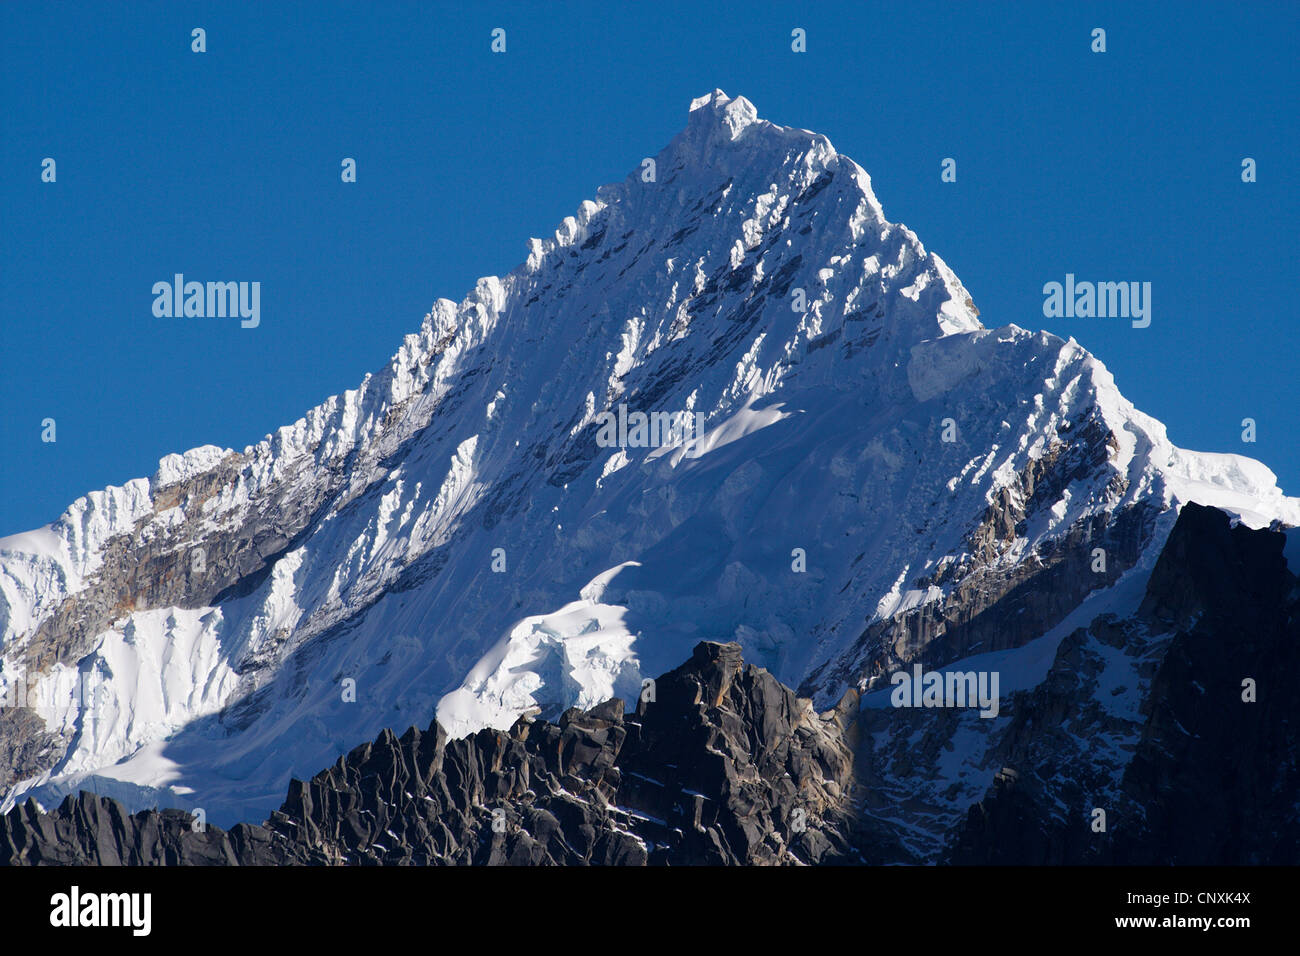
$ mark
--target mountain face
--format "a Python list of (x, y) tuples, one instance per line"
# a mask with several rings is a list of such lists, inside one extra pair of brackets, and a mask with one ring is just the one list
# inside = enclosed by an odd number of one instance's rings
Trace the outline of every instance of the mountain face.
[[(1015, 698), (1008, 723), (990, 742), (995, 759), (1008, 767), (950, 835), (949, 860), (960, 863), (1167, 864), (1219, 865), (1300, 864), (1300, 700), (1285, 678), (1300, 661), (1300, 548), (1295, 536), (1234, 526), (1223, 512), (1189, 503), (1184, 509), (1153, 571), (1138, 611), (1124, 620), (1105, 614), (1063, 640), (1043, 683)], [(1096, 807), (1108, 813), (1106, 833), (1085, 827)], [(1249, 680), (1256, 686), (1250, 703), (1243, 682)]]
[[(1073, 341), (1008, 325), (986, 329), (961, 282), (907, 227), (886, 221), (866, 173), (820, 135), (759, 120), (750, 102), (717, 91), (692, 103), (687, 128), (654, 158), (654, 170), (602, 188), (508, 276), (484, 278), (460, 304), (441, 299), (384, 369), (242, 452), (208, 446), (162, 459), (156, 475), (79, 498), (53, 525), (0, 541), (0, 812), (33, 798), (46, 808), (85, 788), (134, 810), (157, 806), (203, 811), (214, 825), (267, 819), (290, 787), (390, 727), (440, 725), (409, 745), (462, 754), (513, 739), (521, 715), (560, 726), (572, 707), (626, 735), (606, 700), (639, 700), (643, 678), (673, 670), (704, 640), (738, 644), (746, 660), (827, 712), (850, 691), (863, 692), (852, 761), (861, 780), (851, 812), (875, 843), (837, 833), (835, 853), (914, 860), (987, 858), (993, 836), (1023, 817), (1053, 847), (1052, 829), (1102, 792), (1122, 819), (1176, 775), (1147, 708), (1187, 706), (1182, 677), (1230, 660), (1241, 629), (1158, 611), (1210, 599), (1171, 580), (1167, 543), (1189, 501), (1218, 509), (1237, 529), (1195, 540), (1215, 549), (1255, 529), (1300, 525), (1300, 501), (1283, 496), (1268, 468), (1245, 457), (1185, 452), (1121, 396), (1103, 365)], [(889, 675), (914, 666), (999, 673), (1000, 714), (891, 707)], [(673, 434), (657, 448), (638, 440), (633, 416), (661, 414), (700, 423), (700, 434)], [(689, 850), (683, 859), (750, 861), (785, 847), (726, 838), (725, 850)], [(604, 817), (602, 853), (637, 855)], [(602, 440), (609, 414), (633, 426), (623, 448)], [(470, 859), (445, 841), (409, 851)], [(330, 835), (320, 845), (358, 854), (361, 844)], [(548, 859), (569, 858), (530, 829)], [(653, 850), (660, 838), (620, 822)], [(1288, 753), (1280, 738), (1258, 755)], [(1273, 591), (1287, 589), (1282, 558)], [(1292, 613), (1271, 590), (1276, 615)]]
[[(656, 680), (628, 714), (621, 699), (563, 713), (556, 724), (521, 716), (508, 732), (489, 730), (451, 741), (439, 723), (398, 736), (387, 730), (307, 781), (292, 780), (282, 807), (259, 826), (240, 823), (227, 833), (176, 809), (129, 812), (118, 801), (83, 791), (44, 814), (32, 798), (0, 818), (0, 865), (838, 865), (933, 862), (964, 864), (1300, 864), (1300, 767), (1296, 696), (1274, 678), (1300, 663), (1300, 579), (1287, 568), (1300, 554), (1282, 533), (1233, 525), (1226, 513), (1192, 503), (1182, 509), (1134, 614), (1124, 619), (1106, 613), (1060, 640), (1044, 679), (1008, 695), (1001, 724), (959, 712), (876, 711), (850, 690), (834, 709), (821, 714), (762, 669), (743, 663), (740, 645), (700, 642), (686, 663)], [(957, 761), (984, 795), (967, 809), (931, 784)], [(1257, 699), (1245, 700), (1241, 675), (1262, 675)], [(1108, 815), (1105, 829), (1093, 825), (1098, 808)]]
[(424, 733), (413, 727), (400, 738), (387, 731), (306, 782), (293, 780), (283, 805), (262, 827), (196, 828), (191, 815), (175, 810), (128, 815), (118, 802), (86, 793), (68, 797), (53, 815), (41, 814), (32, 800), (0, 819), (0, 864), (161, 865), (481, 864), (502, 865), (794, 864), (859, 862), (854, 819), (845, 809), (852, 784), (852, 758), (843, 733), (858, 697), (851, 691), (836, 710), (819, 715), (763, 670), (743, 664), (739, 645), (700, 643), (687, 663), (658, 679), (654, 702), (639, 698), (636, 711), (627, 715), (616, 698), (586, 712), (570, 709), (554, 724), (522, 718), (507, 732), (487, 730), (453, 742), (436, 722)]

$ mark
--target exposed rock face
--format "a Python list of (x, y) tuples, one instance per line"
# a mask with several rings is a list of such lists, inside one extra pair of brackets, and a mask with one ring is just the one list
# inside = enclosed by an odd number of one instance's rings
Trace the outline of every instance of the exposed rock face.
[[(1042, 520), (1073, 482), (1082, 482), (1103, 469), (1118, 442), (1101, 418), (1092, 416), (1064, 424), (1046, 453), (1028, 463), (1011, 482), (997, 492), (976, 526), (965, 535), (963, 557), (911, 582), (915, 589), (938, 587), (948, 592), (942, 599), (868, 625), (849, 654), (832, 667), (815, 671), (800, 684), (799, 691), (811, 695), (818, 685), (869, 682), (916, 661), (934, 668), (977, 652), (1018, 647), (1048, 632), (1077, 607), (1090, 591), (1112, 585), (1135, 564), (1155, 536), (1161, 509), (1148, 502), (1091, 514), (1025, 554), (1011, 554), (1027, 537), (1030, 523)], [(1118, 473), (1111, 478), (1106, 492), (1118, 498), (1125, 492), (1125, 479)], [(1093, 570), (1093, 551), (1099, 547), (1106, 553), (1105, 570)]]
[[(314, 463), (308, 469), (313, 481), (301, 483), (307, 494), (291, 497), (283, 486), (275, 486), (257, 510), (230, 509), (214, 523), (211, 505), (249, 479), (248, 456), (230, 452), (210, 471), (152, 490), (152, 510), (136, 521), (130, 533), (110, 537), (102, 550), (102, 562), (84, 589), (65, 599), (21, 646), (21, 660), (30, 680), (57, 665), (74, 665), (89, 653), (104, 630), (136, 611), (169, 607), (194, 608), (218, 604), (254, 591), (319, 511), (322, 501), (345, 485), (349, 476), (334, 462)], [(0, 708), (0, 788), (54, 765), (73, 734), (49, 734), (35, 713), (24, 707)], [(268, 641), (268, 648), (240, 663), (240, 674), (256, 670), (272, 657), (282, 641)], [(163, 520), (168, 513), (181, 516), (179, 521)]]
[(660, 678), (629, 715), (616, 698), (585, 712), (570, 710), (555, 724), (521, 719), (509, 732), (486, 731), (451, 742), (436, 723), (425, 733), (413, 727), (399, 738), (387, 731), (305, 783), (295, 780), (282, 807), (262, 826), (238, 825), (227, 832), (212, 826), (194, 833), (189, 813), (171, 810), (127, 814), (118, 802), (83, 792), (46, 815), (30, 801), (0, 819), (0, 864), (618, 864), (766, 864), (864, 862), (851, 808), (852, 759), (845, 729), (858, 701), (851, 692), (837, 709), (820, 715), (761, 668), (744, 665), (738, 644), (700, 643), (689, 662)]
[[(971, 807), (952, 844), (950, 858), (958, 863), (1300, 864), (1300, 699), (1291, 683), (1300, 665), (1300, 593), (1283, 557), (1284, 534), (1232, 525), (1222, 512), (1190, 503), (1184, 508), (1152, 573), (1139, 613), (1130, 620), (1101, 619), (1063, 641), (1047, 679), (1020, 704), (997, 753), (1016, 773), (999, 779), (985, 799)], [(1122, 655), (1135, 662), (1131, 675), (1146, 687), (1139, 708), (1126, 715), (1102, 705), (1126, 688), (1098, 686), (1107, 662)], [(1095, 810), (1105, 810), (1106, 831), (1094, 831)], [(1109, 749), (1115, 743), (1132, 756), (1117, 763)], [(1249, 703), (1243, 681), (1254, 680), (1256, 700)]]
[(9, 706), (0, 708), (0, 789), (14, 781), (35, 774), (57, 762), (61, 746), (66, 743), (57, 735), (49, 732), (40, 717), (26, 707)]
[[(967, 863), (1004, 864), (1300, 864), (1300, 703), (1287, 682), (1300, 666), (1300, 589), (1284, 558), (1284, 534), (1231, 525), (1225, 513), (1193, 504), (1184, 507), (1129, 616), (1102, 614), (1059, 639), (1042, 678), (1005, 695), (996, 721), (956, 709), (881, 709), (851, 690), (835, 709), (820, 714), (763, 669), (743, 663), (739, 644), (700, 643), (689, 661), (655, 681), (628, 714), (619, 699), (563, 713), (556, 722), (521, 719), (511, 728), (449, 741), (441, 726), (382, 734), (306, 782), (294, 780), (282, 807), (263, 824), (192, 832), (190, 815), (175, 809), (128, 814), (118, 802), (83, 792), (46, 815), (30, 800), (0, 819), (0, 864), (470, 864), (551, 865)], [(1255, 701), (1243, 699), (1245, 680), (1254, 680)], [(1097, 810), (1105, 811), (1105, 830), (1095, 828)]]

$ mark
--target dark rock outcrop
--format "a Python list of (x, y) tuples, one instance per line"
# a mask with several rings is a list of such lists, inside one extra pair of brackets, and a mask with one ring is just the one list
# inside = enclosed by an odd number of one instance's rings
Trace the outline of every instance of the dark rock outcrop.
[(960, 709), (860, 709), (856, 691), (822, 714), (762, 669), (744, 664), (738, 644), (700, 643), (687, 663), (656, 680), (629, 714), (618, 699), (553, 721), (521, 719), (512, 728), (450, 741), (436, 723), (426, 731), (385, 732), (306, 782), (294, 780), (281, 808), (262, 824), (195, 830), (191, 816), (177, 809), (127, 814), (116, 801), (82, 792), (47, 814), (30, 801), (0, 819), (0, 863), (144, 865), (703, 865), (951, 862), (961, 864), (1300, 864), (1300, 700), (1289, 681), (1300, 666), (1300, 588), (1283, 555), (1284, 535), (1233, 525), (1222, 511), (1185, 505), (1151, 574), (1138, 612), (1122, 619), (1106, 613), (1060, 639), (1043, 679), (1008, 696), (997, 722)]
[(745, 665), (737, 644), (700, 643), (690, 661), (656, 681), (629, 715), (617, 698), (584, 712), (572, 708), (556, 722), (519, 720), (508, 732), (486, 731), (451, 742), (436, 723), (424, 732), (413, 727), (399, 738), (388, 730), (307, 782), (293, 781), (284, 804), (264, 825), (195, 830), (189, 814), (171, 809), (127, 815), (116, 801), (81, 792), (47, 815), (30, 801), (0, 819), (0, 863), (145, 865), (428, 864), (762, 864), (863, 862), (851, 807), (852, 758), (845, 731), (858, 697), (850, 693), (836, 710), (821, 714), (760, 668)]
[[(1047, 679), (1019, 706), (1001, 756), (1018, 769), (1015, 779), (999, 779), (985, 799), (971, 807), (951, 844), (950, 860), (956, 863), (1205, 865), (1300, 864), (1300, 699), (1292, 680), (1300, 665), (1300, 589), (1283, 556), (1284, 534), (1232, 525), (1224, 512), (1190, 503), (1184, 507), (1153, 570), (1138, 614), (1131, 620), (1100, 619), (1064, 641)], [(1148, 685), (1132, 724), (1088, 700), (1086, 714), (1079, 691), (1095, 669), (1098, 654), (1134, 652), (1136, 676)], [(1108, 761), (1092, 759), (1109, 737), (1129, 754), (1115, 788), (1105, 780)], [(1096, 826), (1096, 810), (1105, 811), (1105, 830)]]
[[(909, 588), (923, 590), (934, 585), (950, 589), (946, 597), (866, 626), (850, 653), (809, 673), (797, 690), (812, 697), (818, 687), (849, 686), (862, 680), (877, 680), (916, 662), (938, 668), (977, 652), (1020, 647), (1053, 629), (1094, 590), (1111, 586), (1136, 563), (1154, 535), (1162, 509), (1146, 501), (1097, 513), (1077, 522), (1012, 563), (1004, 560), (1009, 549), (1023, 539), (1031, 522), (1042, 518), (1072, 485), (1104, 466), (1119, 445), (1095, 409), (1090, 416), (1061, 424), (1055, 441), (999, 491), (963, 542), (966, 554), (936, 571), (909, 581)], [(1116, 496), (1125, 492), (1125, 480), (1116, 474), (1108, 487)], [(1105, 571), (1093, 570), (1095, 548), (1105, 551)]]

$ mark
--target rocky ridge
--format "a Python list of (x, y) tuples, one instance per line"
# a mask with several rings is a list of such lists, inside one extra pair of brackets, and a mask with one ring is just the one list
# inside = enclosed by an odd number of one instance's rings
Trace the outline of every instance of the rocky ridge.
[(849, 809), (853, 766), (845, 729), (858, 699), (850, 693), (837, 709), (820, 715), (763, 669), (745, 665), (737, 644), (700, 643), (689, 661), (652, 683), (630, 714), (616, 698), (586, 711), (571, 709), (556, 724), (523, 718), (507, 732), (488, 730), (454, 741), (436, 723), (423, 732), (413, 727), (399, 737), (387, 731), (306, 782), (294, 780), (282, 807), (262, 826), (240, 824), (227, 831), (211, 825), (196, 833), (193, 815), (171, 809), (130, 814), (116, 801), (83, 791), (46, 815), (31, 800), (0, 819), (0, 864), (190, 865), (339, 864), (711, 865), (861, 862), (859, 834)]

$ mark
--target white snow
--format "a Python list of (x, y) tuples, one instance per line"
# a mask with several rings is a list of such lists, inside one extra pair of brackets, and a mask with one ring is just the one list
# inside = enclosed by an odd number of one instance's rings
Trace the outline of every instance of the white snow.
[(600, 595), (621, 566), (599, 575), (582, 590), (582, 597), (551, 614), (526, 617), (472, 668), (463, 685), (438, 701), (438, 720), (451, 737), (460, 736), (488, 727), (507, 730), (523, 712), (537, 712), (553, 718), (572, 705), (586, 709), (613, 697), (621, 697), (630, 708), (641, 692), (641, 676), (634, 648), (636, 637), (625, 625), (626, 608), (598, 603)]

